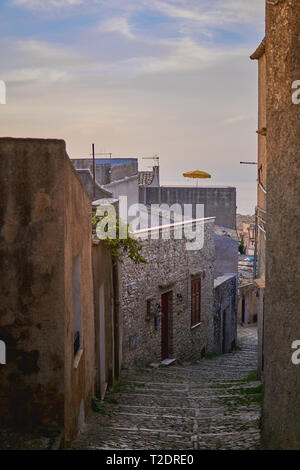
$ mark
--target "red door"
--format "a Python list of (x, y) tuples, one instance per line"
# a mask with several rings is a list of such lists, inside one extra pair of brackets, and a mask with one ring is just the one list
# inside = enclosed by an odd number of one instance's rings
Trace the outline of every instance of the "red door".
[(167, 359), (169, 354), (169, 294), (171, 293), (166, 293), (164, 294), (163, 294), (161, 299), (162, 309), (161, 335), (162, 333), (161, 341), (161, 356), (162, 360)]

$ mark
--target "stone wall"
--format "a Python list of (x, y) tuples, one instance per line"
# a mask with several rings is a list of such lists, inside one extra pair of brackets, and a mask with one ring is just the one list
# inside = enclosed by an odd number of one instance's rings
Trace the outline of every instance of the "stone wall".
[(237, 274), (238, 270), (238, 250), (239, 242), (228, 237), (219, 235), (215, 233), (214, 239), (215, 245), (216, 256), (215, 257), (215, 267), (214, 274), (215, 278), (219, 277), (225, 274)]
[[(204, 228), (204, 247), (200, 250), (190, 251), (186, 250), (186, 239), (178, 240), (174, 239), (174, 231), (171, 230), (171, 240), (143, 240), (143, 255), (148, 260), (148, 264), (135, 265), (129, 258), (125, 258), (121, 266), (122, 291), (121, 296), (121, 307), (123, 319), (123, 364), (133, 364), (144, 365), (153, 362), (161, 362), (161, 336), (160, 315), (161, 297), (163, 293), (172, 291), (171, 338), (170, 356), (179, 360), (198, 360), (204, 353), (213, 351), (213, 307), (214, 239), (214, 219), (205, 221)], [(201, 277), (201, 324), (191, 329), (191, 279)]]
[[(118, 159), (118, 163), (112, 158), (112, 165), (109, 159), (103, 159), (95, 158), (95, 170), (96, 182), (100, 185), (105, 185), (110, 183), (114, 181), (117, 181), (130, 176), (138, 175), (138, 159), (131, 159), (131, 162), (126, 159)], [(76, 169), (89, 169), (93, 175), (93, 160), (90, 158), (84, 158), (82, 159), (73, 159), (71, 160), (73, 164)]]
[[(255, 323), (257, 323), (258, 315), (259, 302), (258, 301), (258, 290), (253, 283), (248, 284), (239, 286), (238, 314), (238, 320), (239, 324), (244, 325)], [(244, 316), (243, 313), (243, 308), (244, 310)]]
[(293, 351), (291, 347), (293, 341), (300, 340), (299, 306), (300, 302), (300, 240), (299, 236), (300, 220), (300, 135), (299, 131), (300, 113), (300, 106), (292, 103), (292, 83), (296, 80), (300, 80), (300, 61), (299, 46), (300, 24), (300, 2), (296, 0), (286, 0), (273, 5), (267, 4), (266, 41), (267, 84), (267, 234), (265, 311), (264, 332), (264, 391), (263, 414), (263, 444), (266, 449), (300, 449), (300, 365), (293, 365), (291, 358)]
[(89, 196), (92, 201), (104, 198), (110, 198), (112, 197), (112, 193), (99, 186), (99, 185), (96, 181), (95, 184), (95, 195), (94, 192), (94, 187), (93, 176), (90, 170), (91, 169), (77, 169), (76, 171), (79, 177), (82, 182), (85, 189)]
[[(63, 141), (54, 140), (1, 138), (0, 143), (0, 337), (7, 345), (7, 364), (1, 367), (0, 396), (0, 425), (34, 430), (51, 428), (64, 429), (66, 440), (75, 435), (89, 409), (94, 382), (93, 287), (91, 257), (90, 201), (68, 158)], [(81, 254), (80, 298), (81, 320), (81, 355), (75, 364), (74, 357), (72, 275), (74, 258)]]
[(214, 351), (219, 354), (229, 352), (236, 346), (237, 332), (237, 275), (228, 274), (217, 278), (214, 282)]
[[(113, 385), (116, 377), (115, 364), (115, 336), (114, 299), (115, 295), (113, 285), (113, 266), (110, 252), (100, 240), (95, 239), (93, 243), (92, 257), (93, 261), (94, 293), (95, 327), (95, 332), (96, 340), (95, 344), (96, 364), (96, 392), (98, 396), (103, 396), (105, 392), (105, 386), (109, 387)], [(104, 333), (100, 330), (104, 327)], [(104, 370), (100, 369), (104, 366)]]
[(182, 205), (187, 204), (192, 204), (194, 208), (193, 218), (197, 217), (195, 208), (197, 204), (204, 204), (204, 217), (215, 217), (216, 224), (236, 230), (236, 188), (232, 187), (162, 187), (147, 187), (139, 186), (139, 197), (140, 203), (147, 204), (166, 204), (171, 205), (177, 203)]
[[(66, 153), (65, 152), (64, 166), (65, 174), (64, 184), (65, 190), (65, 203), (60, 209), (63, 215), (64, 227), (64, 352), (64, 378), (65, 384), (64, 401), (65, 437), (66, 441), (71, 440), (83, 426), (86, 418), (90, 412), (92, 397), (94, 393), (95, 375), (95, 349), (94, 320), (92, 252), (91, 202)], [(74, 298), (71, 292), (77, 289), (74, 280), (74, 265), (80, 256), (80, 292), (79, 296), (80, 304), (81, 339), (79, 351), (74, 358)], [(52, 292), (53, 297), (56, 292)], [(51, 183), (55, 186), (56, 182)]]

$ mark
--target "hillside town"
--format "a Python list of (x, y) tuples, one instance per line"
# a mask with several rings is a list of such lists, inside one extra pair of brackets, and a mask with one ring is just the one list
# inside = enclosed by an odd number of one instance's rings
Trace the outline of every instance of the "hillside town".
[(245, 57), (258, 72), (257, 128), (250, 129), (257, 139), (257, 155), (253, 155), (256, 178), (256, 199), (252, 213), (242, 214), (238, 207), (239, 189), (233, 185), (205, 184), (201, 179), (211, 179), (207, 162), (199, 161), (197, 169), (187, 168), (183, 176), (190, 184), (163, 183), (163, 156), (146, 157), (151, 166), (146, 169), (142, 157), (122, 157), (109, 152), (99, 153), (92, 143), (87, 155), (69, 156), (68, 145), (63, 138), (0, 137), (0, 450), (158, 450), (187, 451), (212, 450), (300, 450), (300, 321), (300, 246), (298, 233), (300, 214), (300, 139), (298, 130), (300, 117), (300, 58), (298, 48), (300, 33), (300, 3), (296, 0), (266, 2), (266, 28), (260, 44)]

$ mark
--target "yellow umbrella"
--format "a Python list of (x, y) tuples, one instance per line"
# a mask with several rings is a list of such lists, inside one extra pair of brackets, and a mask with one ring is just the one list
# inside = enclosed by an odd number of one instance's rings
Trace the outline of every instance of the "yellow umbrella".
[[(203, 171), (196, 170), (194, 171), (188, 172), (183, 174), (184, 177), (189, 178), (201, 179), (202, 178), (211, 178), (211, 175)], [(197, 184), (198, 186), (198, 182), (197, 180)]]

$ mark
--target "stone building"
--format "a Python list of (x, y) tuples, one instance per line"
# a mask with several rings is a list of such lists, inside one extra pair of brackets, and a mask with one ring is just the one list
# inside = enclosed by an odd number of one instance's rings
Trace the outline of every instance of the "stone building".
[[(259, 84), (261, 101), (260, 110), (265, 106), (265, 116), (260, 125), (263, 131), (262, 145), (265, 149), (265, 165), (261, 181), (265, 191), (265, 197), (258, 204), (268, 212), (258, 211), (258, 221), (262, 228), (266, 220), (266, 233), (265, 258), (262, 257), (262, 267), (257, 281), (264, 306), (263, 327), (261, 328), (263, 340), (263, 368), (264, 388), (262, 434), (264, 449), (300, 450), (300, 382), (299, 365), (292, 359), (294, 342), (300, 340), (299, 306), (300, 302), (300, 246), (299, 231), (300, 209), (300, 137), (299, 133), (300, 111), (299, 101), (294, 96), (300, 76), (299, 38), (300, 34), (300, 4), (298, 0), (283, 0), (274, 2), (267, 2), (266, 11), (266, 36), (262, 49), (264, 53), (259, 60), (261, 70)], [(265, 286), (262, 274), (265, 268)]]
[(214, 352), (221, 354), (229, 352), (234, 348), (236, 344), (238, 291), (237, 287), (238, 281), (238, 237), (235, 230), (222, 227), (215, 225), (214, 241), (215, 249), (214, 274)]
[[(202, 219), (204, 235), (204, 241), (202, 249), (187, 250), (185, 237), (178, 239), (174, 230), (189, 224), (194, 227), (196, 221), (191, 221), (136, 231), (135, 235), (139, 237), (143, 245), (143, 255), (147, 260), (148, 264), (136, 265), (126, 257), (121, 267), (121, 304), (123, 323), (123, 363), (129, 365), (133, 364), (142, 365), (164, 361), (170, 362), (174, 359), (180, 360), (198, 360), (211, 352), (227, 352), (234, 346), (236, 337), (236, 311), (237, 293), (236, 289), (237, 277), (234, 273), (217, 279), (215, 285), (215, 246), (214, 239), (215, 231), (214, 218)], [(164, 230), (170, 230), (170, 239), (164, 239)], [(147, 234), (147, 240), (142, 239)]]
[(185, 186), (162, 186), (156, 187), (139, 185), (139, 202), (146, 205), (159, 204), (180, 204), (182, 207), (186, 204), (191, 204), (194, 211), (190, 218), (197, 218), (196, 209), (198, 205), (204, 205), (204, 217), (215, 217), (217, 225), (236, 230), (236, 188), (232, 187), (221, 187), (203, 186), (199, 187)]
[[(138, 160), (135, 158), (95, 158), (95, 179), (96, 193), (94, 197), (93, 192), (93, 161), (91, 158), (71, 159), (89, 194), (92, 195), (92, 200), (96, 200), (102, 198), (108, 198), (112, 197), (117, 199), (121, 196), (127, 198), (128, 218), (129, 222), (132, 218), (129, 213), (129, 207), (139, 203), (139, 194), (138, 189), (139, 185), (138, 166)], [(91, 176), (88, 178), (88, 172)]]
[(239, 287), (238, 313), (238, 320), (239, 324), (245, 326), (249, 324), (253, 324), (257, 323), (258, 315), (258, 300), (257, 295), (258, 295), (256, 286), (252, 283), (254, 282), (245, 280)]
[(258, 61), (258, 128), (257, 132), (258, 136), (258, 164), (257, 187), (257, 205), (255, 213), (256, 218), (255, 223), (256, 228), (255, 233), (256, 244), (255, 249), (255, 256), (257, 263), (255, 267), (254, 280), (254, 284), (258, 291), (258, 341), (259, 345), (258, 352), (258, 372), (263, 376), (264, 362), (264, 344), (263, 340), (264, 318), (264, 302), (265, 280), (266, 237), (266, 228), (267, 209), (266, 205), (267, 183), (267, 164), (266, 141), (267, 143), (266, 89), (267, 84), (266, 79), (266, 56), (265, 52), (266, 46), (266, 40), (264, 39), (250, 58)]
[(0, 248), (0, 335), (7, 347), (7, 363), (1, 367), (0, 396), (0, 427), (9, 426), (18, 430), (38, 431), (49, 428), (64, 431), (65, 441), (70, 440), (78, 431), (90, 409), (94, 388), (94, 317), (92, 263), (91, 253), (92, 245), (90, 224), (91, 206), (90, 201), (67, 156), (64, 141), (54, 140), (0, 138), (0, 217), (1, 225)]
[(214, 352), (220, 354), (228, 353), (236, 347), (237, 331), (237, 275), (233, 274), (227, 274), (217, 277), (214, 281)]
[(95, 393), (99, 398), (103, 399), (107, 389), (114, 385), (119, 376), (121, 366), (122, 354), (121, 341), (122, 337), (120, 328), (121, 322), (119, 317), (118, 298), (119, 295), (118, 290), (119, 280), (117, 267), (112, 261), (111, 254), (108, 248), (94, 236), (92, 250), (94, 303), (95, 321)]
[(60, 433), (66, 443), (70, 441), (79, 431), (91, 409), (93, 395), (104, 396), (107, 387), (111, 386), (119, 375), (121, 356), (118, 304), (118, 275), (112, 262), (110, 251), (98, 240), (92, 240), (91, 201), (66, 153), (64, 141), (56, 140), (1, 138), (0, 143), (0, 256), (0, 340), (5, 346), (6, 364), (1, 365), (0, 399), (0, 433), (3, 428), (21, 432), (43, 433), (50, 430)]
[[(97, 396), (103, 399), (107, 389), (114, 385), (119, 376), (122, 362), (122, 322), (120, 317), (119, 300), (119, 286), (120, 282), (119, 275), (118, 262), (113, 261), (110, 250), (96, 235), (96, 228), (93, 233), (92, 261), (93, 265), (95, 328), (95, 391)], [(111, 198), (105, 198), (92, 202), (93, 215), (101, 205), (107, 208), (107, 205), (113, 206), (117, 216), (119, 209), (118, 200)]]
[[(143, 365), (167, 359), (188, 360), (199, 359), (207, 352), (213, 351), (213, 290), (214, 244), (213, 240), (214, 226), (214, 219), (208, 219), (203, 222), (204, 226), (205, 237), (203, 249), (199, 251), (186, 251), (186, 239), (174, 239), (174, 226), (170, 228), (170, 239), (150, 239), (154, 232), (162, 231), (156, 228), (148, 229), (149, 239), (143, 241), (143, 255), (147, 260), (149, 264), (136, 265), (126, 257), (121, 267), (121, 303), (123, 322), (123, 364), (136, 364)], [(135, 234), (140, 236), (146, 231), (140, 230)], [(191, 311), (192, 296), (195, 310)]]

